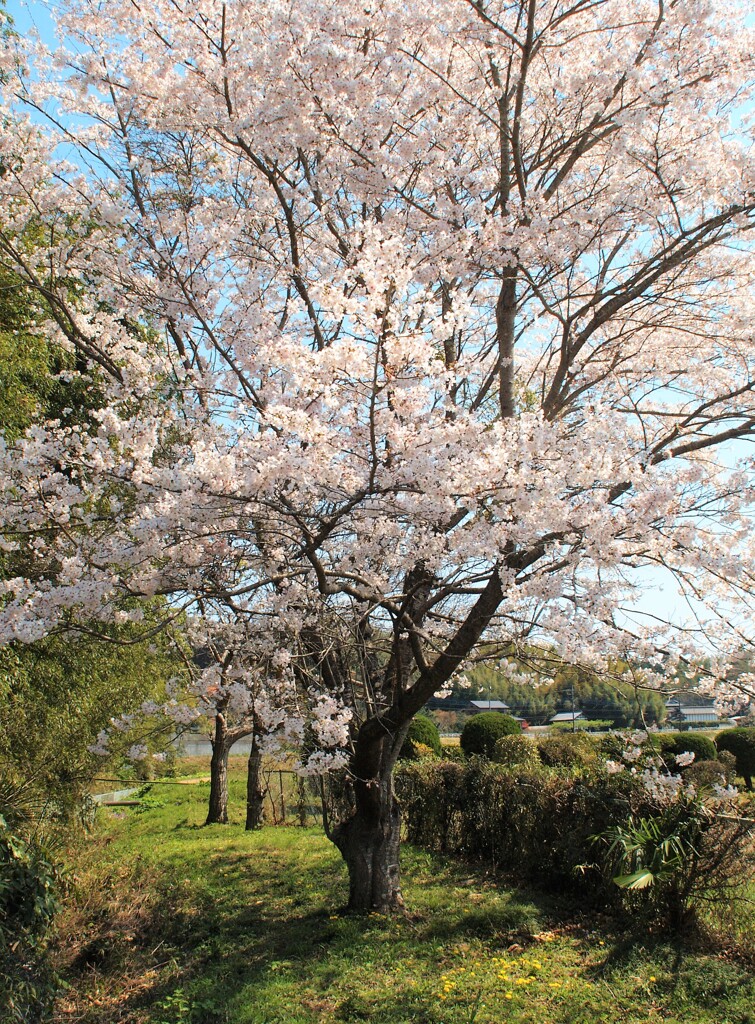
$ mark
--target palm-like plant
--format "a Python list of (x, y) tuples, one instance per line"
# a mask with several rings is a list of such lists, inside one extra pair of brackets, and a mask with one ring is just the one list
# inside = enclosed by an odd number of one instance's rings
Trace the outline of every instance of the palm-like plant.
[(682, 819), (677, 815), (667, 813), (659, 817), (635, 819), (631, 817), (626, 825), (617, 825), (606, 831), (601, 837), (610, 844), (605, 858), (614, 871), (613, 880), (621, 888), (638, 890), (677, 878), (696, 856), (695, 842), (701, 827), (694, 817)]

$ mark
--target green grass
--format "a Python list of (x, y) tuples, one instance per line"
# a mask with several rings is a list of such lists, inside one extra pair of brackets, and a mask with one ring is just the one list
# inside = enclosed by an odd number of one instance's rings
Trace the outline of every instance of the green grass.
[(148, 809), (103, 813), (99, 830), (82, 852), (76, 897), (61, 923), (60, 954), (69, 987), (60, 1004), (58, 1020), (89, 1024), (304, 1024), (371, 1021), (375, 1024), (496, 1024), (593, 1024), (621, 1020), (622, 1024), (754, 1024), (755, 977), (739, 960), (640, 936), (629, 940), (606, 919), (581, 916), (567, 902), (499, 887), (494, 878), (409, 848), (403, 858), (405, 896), (412, 913), (408, 918), (354, 917), (341, 913), (347, 895), (346, 874), (336, 851), (317, 830), (283, 826), (246, 834), (241, 827), (242, 780), (233, 779), (234, 824), (202, 828), (208, 785), (155, 789)]

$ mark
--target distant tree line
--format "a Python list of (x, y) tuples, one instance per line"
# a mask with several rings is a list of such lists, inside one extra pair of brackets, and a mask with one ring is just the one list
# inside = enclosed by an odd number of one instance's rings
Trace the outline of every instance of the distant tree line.
[(510, 673), (496, 664), (477, 665), (465, 673), (464, 679), (453, 683), (452, 696), (463, 699), (500, 700), (508, 704), (512, 714), (534, 725), (546, 724), (554, 714), (579, 710), (585, 719), (609, 722), (612, 728), (631, 728), (663, 724), (666, 718), (665, 697), (659, 692), (634, 686), (618, 679), (605, 679), (574, 666), (562, 665), (545, 681), (537, 685), (512, 679)]

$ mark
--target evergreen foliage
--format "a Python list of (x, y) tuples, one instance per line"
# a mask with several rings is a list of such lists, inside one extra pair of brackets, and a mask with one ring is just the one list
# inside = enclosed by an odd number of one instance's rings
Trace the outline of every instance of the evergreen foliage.
[(434, 722), (425, 715), (417, 715), (410, 724), (407, 736), (399, 755), (401, 759), (415, 760), (419, 758), (418, 744), (428, 749), (439, 758), (441, 755), (441, 742), (439, 732)]
[(742, 727), (723, 731), (716, 738), (716, 746), (719, 751), (727, 751), (734, 755), (736, 762), (736, 773), (742, 777), (748, 790), (753, 790), (753, 776), (755, 776), (755, 728), (749, 727)]
[(0, 1019), (6, 1024), (35, 1024), (47, 1019), (59, 983), (50, 963), (47, 948), (48, 937), (59, 906), (58, 899), (61, 880), (60, 874), (46, 850), (37, 840), (21, 838), (0, 814)]
[(659, 738), (661, 752), (671, 769), (675, 770), (675, 757), (688, 752), (695, 754), (695, 762), (715, 761), (717, 757), (716, 744), (708, 737), (699, 733), (687, 732), (662, 734)]
[(594, 764), (598, 757), (598, 749), (596, 744), (585, 732), (555, 732), (538, 739), (538, 748), (541, 760), (548, 767), (576, 767)]
[(492, 760), (499, 764), (510, 766), (535, 767), (540, 764), (540, 757), (537, 744), (525, 736), (513, 734), (500, 737), (495, 744)]
[(472, 716), (465, 725), (460, 738), (460, 746), (468, 757), (475, 754), (488, 758), (493, 757), (496, 741), (503, 736), (519, 734), (522, 730), (513, 717), (497, 712), (484, 712)]

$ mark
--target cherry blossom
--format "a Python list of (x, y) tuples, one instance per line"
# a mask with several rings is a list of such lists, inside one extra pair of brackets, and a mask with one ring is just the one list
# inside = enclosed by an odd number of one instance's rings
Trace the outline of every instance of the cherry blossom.
[[(6, 95), (0, 136), (0, 252), (5, 263), (46, 297), (51, 340), (74, 349), (107, 388), (96, 431), (40, 423), (14, 446), (0, 445), (0, 536), (4, 550), (37, 559), (41, 571), (0, 582), (0, 641), (30, 641), (62, 623), (112, 618), (123, 596), (165, 594), (175, 615), (205, 606), (249, 635), (270, 633), (270, 649), (309, 707), (278, 722), (275, 699), (265, 713), (271, 724), (321, 741), (306, 770), (348, 762), (353, 812), (331, 832), (349, 865), (353, 907), (399, 906), (398, 821), (390, 774), (411, 718), (483, 644), (492, 657), (515, 658), (526, 646), (606, 672), (618, 655), (644, 665), (716, 648), (711, 685), (721, 694), (728, 650), (753, 641), (746, 628), (753, 595), (752, 459), (742, 443), (755, 434), (752, 262), (747, 240), (755, 212), (751, 122), (755, 42), (746, 4), (733, 0), (563, 2), (434, 0), (418, 5), (379, 0), (356, 6), (301, 0), (292, 3), (143, 0), (139, 5), (62, 0), (56, 9), (66, 46), (49, 53), (40, 43), (7, 38), (1, 56)], [(662, 617), (637, 614), (637, 596), (650, 569), (671, 573), (699, 620), (680, 634)], [(45, 243), (32, 247), (23, 240), (41, 224)], [(243, 702), (241, 677), (227, 691)]]

